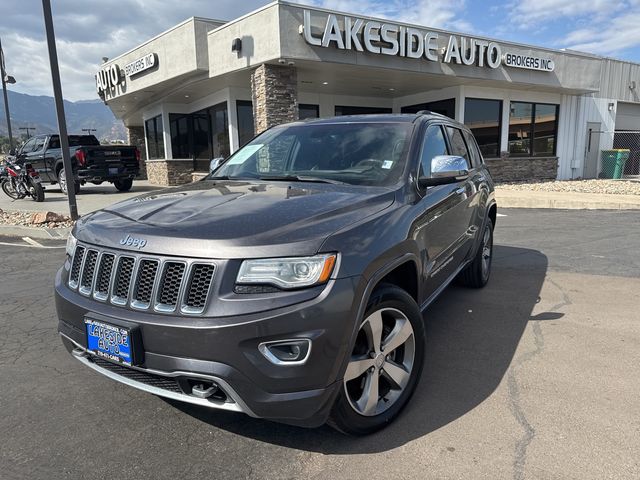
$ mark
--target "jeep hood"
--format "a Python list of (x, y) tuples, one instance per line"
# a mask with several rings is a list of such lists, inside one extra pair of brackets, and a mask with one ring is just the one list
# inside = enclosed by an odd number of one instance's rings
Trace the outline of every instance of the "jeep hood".
[[(309, 255), (317, 252), (326, 238), (337, 231), (382, 211), (394, 202), (395, 192), (387, 188), (293, 182), (229, 181), (206, 180), (181, 187), (157, 191), (121, 202), (84, 217), (77, 223), (75, 234), (79, 240), (101, 246), (167, 255), (213, 258), (251, 258), (293, 255)], [(140, 249), (133, 245), (122, 245), (121, 240), (127, 236), (145, 241)]]

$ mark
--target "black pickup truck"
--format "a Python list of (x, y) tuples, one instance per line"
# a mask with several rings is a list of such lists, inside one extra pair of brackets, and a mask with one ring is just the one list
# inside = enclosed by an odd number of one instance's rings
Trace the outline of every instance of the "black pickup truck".
[[(69, 135), (70, 154), (75, 178), (75, 193), (79, 192), (81, 184), (88, 182), (99, 184), (106, 181), (113, 183), (118, 191), (127, 191), (131, 189), (133, 180), (139, 173), (140, 151), (134, 146), (107, 145), (103, 147), (94, 135)], [(53, 134), (32, 136), (16, 153), (16, 161), (20, 163), (30, 163), (38, 172), (43, 182), (58, 183), (65, 194), (67, 189), (59, 135)]]

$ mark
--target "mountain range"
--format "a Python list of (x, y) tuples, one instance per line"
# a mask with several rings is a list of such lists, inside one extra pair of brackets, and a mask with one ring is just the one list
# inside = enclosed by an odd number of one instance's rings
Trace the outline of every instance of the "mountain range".
[[(73, 134), (83, 133), (82, 129), (90, 128), (97, 130), (93, 134), (102, 140), (126, 140), (126, 129), (121, 121), (116, 118), (108, 107), (100, 99), (73, 102), (65, 100), (64, 105), (68, 133)], [(45, 133), (58, 132), (57, 120), (53, 96), (34, 96), (8, 90), (8, 98), (11, 117), (12, 133), (17, 138), (26, 132), (19, 127), (34, 127), (30, 132), (31, 135)], [(4, 104), (0, 96), (0, 135), (6, 136), (8, 132)]]

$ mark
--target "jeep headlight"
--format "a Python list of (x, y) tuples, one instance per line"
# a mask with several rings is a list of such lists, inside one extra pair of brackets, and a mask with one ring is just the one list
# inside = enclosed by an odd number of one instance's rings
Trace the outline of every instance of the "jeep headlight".
[(72, 233), (69, 233), (67, 240), (66, 247), (66, 252), (68, 256), (72, 258), (74, 254), (77, 243), (77, 239), (74, 237)]
[(324, 283), (329, 279), (334, 268), (337, 256), (333, 254), (322, 254), (310, 257), (284, 258), (246, 260), (242, 263), (237, 278), (237, 284), (269, 284), (284, 289), (292, 289), (312, 286)]

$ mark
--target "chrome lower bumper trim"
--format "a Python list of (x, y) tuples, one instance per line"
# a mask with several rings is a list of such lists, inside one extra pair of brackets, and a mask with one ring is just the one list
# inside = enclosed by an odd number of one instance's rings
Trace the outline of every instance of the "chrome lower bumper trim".
[(219, 386), (232, 401), (228, 402), (215, 401), (196, 397), (181, 393), (177, 393), (130, 379), (101, 367), (89, 360), (89, 354), (85, 348), (61, 332), (60, 335), (72, 343), (75, 347), (72, 353), (73, 357), (86, 366), (103, 375), (113, 380), (143, 391), (159, 396), (197, 405), (218, 409), (243, 413), (253, 417), (257, 417), (240, 398), (228, 383), (218, 377), (194, 373), (177, 371), (173, 372), (168, 372), (151, 369), (147, 369), (136, 367), (124, 367), (155, 375), (163, 376), (168, 378), (177, 377), (199, 378), (213, 382)]

